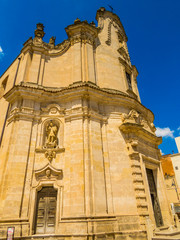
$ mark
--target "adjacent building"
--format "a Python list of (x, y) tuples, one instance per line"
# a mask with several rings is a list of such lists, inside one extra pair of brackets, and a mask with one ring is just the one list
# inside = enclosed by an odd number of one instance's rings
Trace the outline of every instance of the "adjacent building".
[[(168, 198), (171, 205), (174, 213), (176, 213), (179, 217), (180, 219), (180, 153), (175, 153), (177, 154), (173, 154), (163, 155), (161, 158), (162, 167), (166, 185), (167, 190), (168, 194)], [(180, 149), (180, 137), (176, 137), (175, 139), (177, 146), (179, 152)]]

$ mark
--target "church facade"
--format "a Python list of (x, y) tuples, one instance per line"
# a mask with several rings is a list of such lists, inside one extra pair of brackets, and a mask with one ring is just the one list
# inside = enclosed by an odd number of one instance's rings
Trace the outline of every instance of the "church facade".
[(162, 140), (155, 135), (154, 118), (153, 113), (141, 104), (136, 80), (138, 72), (135, 66), (131, 64), (127, 46), (127, 36), (118, 16), (100, 7), (96, 16), (98, 27), (93, 22), (81, 21), (77, 18), (73, 24), (66, 28), (68, 39), (57, 45), (53, 36), (48, 43), (43, 42), (44, 32), (44, 26), (39, 23), (35, 32), (35, 37), (29, 39), (25, 42), (20, 54), (0, 78), (0, 106), (1, 110), (0, 119), (0, 239), (6, 239), (8, 226), (13, 228), (15, 238), (20, 239), (91, 239), (151, 239), (153, 230), (159, 228), (173, 225), (173, 218), (167, 198), (159, 159), (160, 155), (158, 147)]

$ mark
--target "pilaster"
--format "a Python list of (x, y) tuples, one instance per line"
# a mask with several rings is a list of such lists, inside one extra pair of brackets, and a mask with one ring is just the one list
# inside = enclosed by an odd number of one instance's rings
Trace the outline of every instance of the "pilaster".
[(27, 52), (22, 52), (21, 59), (20, 69), (19, 70), (17, 79), (16, 84), (20, 83), (21, 82), (27, 82), (28, 80), (29, 73), (31, 62), (31, 52), (29, 51), (25, 51)]
[(34, 51), (32, 55), (32, 60), (30, 68), (29, 77), (29, 82), (35, 83), (38, 84), (39, 82), (40, 69), (41, 65), (41, 57), (42, 57), (41, 53), (42, 52)]
[(99, 29), (95, 27), (95, 23), (88, 24), (86, 20), (82, 22), (78, 19), (74, 20), (74, 25), (71, 25), (66, 28), (66, 31), (74, 50), (73, 72), (73, 76), (74, 82), (79, 81), (87, 82), (88, 81), (95, 83), (95, 69), (94, 54), (93, 49), (95, 42)]

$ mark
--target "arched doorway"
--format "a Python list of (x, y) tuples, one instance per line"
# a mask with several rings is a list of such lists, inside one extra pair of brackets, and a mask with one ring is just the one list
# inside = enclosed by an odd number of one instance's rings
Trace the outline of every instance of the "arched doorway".
[(35, 223), (35, 233), (38, 234), (43, 234), (54, 233), (55, 231), (56, 214), (57, 194), (57, 190), (56, 190), (52, 187), (43, 187), (37, 194), (36, 216)]

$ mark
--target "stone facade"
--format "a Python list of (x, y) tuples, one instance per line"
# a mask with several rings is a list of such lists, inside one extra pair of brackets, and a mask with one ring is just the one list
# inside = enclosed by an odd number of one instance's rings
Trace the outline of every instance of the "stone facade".
[(137, 86), (136, 78), (138, 74), (136, 67), (131, 64), (127, 46), (127, 36), (118, 16), (101, 7), (97, 12), (98, 27), (93, 23), (76, 19), (74, 23), (66, 28), (68, 39), (57, 45), (53, 36), (48, 43), (43, 42), (44, 28), (43, 24), (37, 24), (34, 38), (27, 39), (20, 54), (1, 77), (0, 82), (0, 104), (1, 108), (0, 125), (0, 239), (6, 239), (7, 227), (15, 227), (15, 239), (43, 239), (47, 238), (56, 239), (133, 239), (144, 240), (151, 239), (152, 231), (162, 226), (170, 226), (174, 224), (169, 204), (167, 198), (159, 158), (160, 154), (158, 147), (162, 139), (155, 136), (154, 117), (152, 112), (141, 104)]

